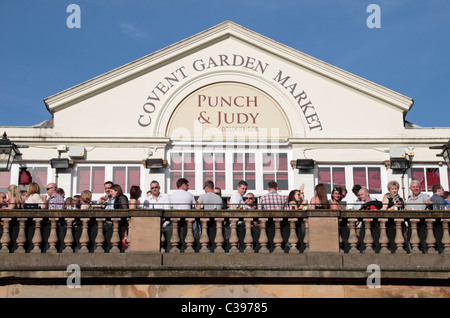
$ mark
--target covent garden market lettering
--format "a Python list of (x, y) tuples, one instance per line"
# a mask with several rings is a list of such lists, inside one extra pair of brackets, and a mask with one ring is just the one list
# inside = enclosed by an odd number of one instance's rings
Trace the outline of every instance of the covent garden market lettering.
[[(311, 131), (314, 130), (321, 131), (322, 127), (319, 117), (312, 103), (308, 98), (306, 92), (298, 87), (298, 83), (292, 81), (291, 77), (284, 74), (282, 70), (277, 70), (271, 73), (269, 64), (248, 56), (245, 57), (237, 54), (227, 55), (222, 54), (206, 59), (198, 59), (194, 61), (190, 67), (182, 66), (177, 69), (164, 78), (162, 81), (158, 82), (147, 98), (142, 107), (144, 114), (141, 114), (138, 120), (138, 124), (143, 127), (147, 127), (151, 125), (152, 121), (152, 115), (157, 109), (164, 95), (192, 74), (215, 68), (236, 67), (245, 67), (270, 78), (288, 91), (299, 106)], [(202, 106), (211, 107), (223, 106), (240, 108), (252, 106), (257, 108), (257, 101), (255, 98), (239, 96), (233, 97), (221, 98), (222, 103), (212, 102), (206, 100), (207, 96), (199, 95), (198, 105), (199, 109), (198, 119), (201, 124), (211, 124), (210, 118)], [(218, 125), (222, 122), (230, 124), (233, 120), (235, 124), (256, 124), (258, 113), (248, 114), (246, 118), (236, 112), (235, 116), (229, 113), (227, 118), (219, 118), (215, 121)], [(218, 116), (225, 115), (218, 112)]]

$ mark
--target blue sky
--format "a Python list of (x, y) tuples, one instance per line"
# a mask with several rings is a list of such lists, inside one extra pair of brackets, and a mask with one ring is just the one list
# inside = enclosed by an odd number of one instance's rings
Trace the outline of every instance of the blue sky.
[[(224, 21), (229, 20), (295, 49), (409, 97), (416, 102), (405, 119), (422, 127), (449, 127), (450, 109), (450, 0), (374, 0), (370, 1), (354, 0), (158, 0), (0, 0), (0, 126), (31, 126), (51, 118), (43, 99), (212, 27)], [(77, 4), (81, 10), (81, 28), (68, 28), (66, 22), (71, 13), (66, 11), (69, 4)], [(366, 10), (370, 4), (378, 4), (381, 10), (381, 28), (369, 28), (366, 22), (371, 13)]]

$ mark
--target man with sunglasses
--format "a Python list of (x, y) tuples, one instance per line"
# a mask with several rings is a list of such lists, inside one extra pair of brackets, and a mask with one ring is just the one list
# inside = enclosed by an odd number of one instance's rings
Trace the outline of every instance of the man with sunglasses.
[(166, 194), (162, 194), (160, 191), (160, 186), (158, 181), (153, 180), (150, 184), (149, 196), (144, 200), (144, 208), (149, 209), (170, 209), (170, 196)]
[(254, 194), (249, 192), (244, 198), (245, 205), (244, 206), (244, 210), (251, 210), (256, 209), (256, 203)]
[[(251, 224), (251, 233), (254, 243), (254, 250), (257, 251), (260, 249), (260, 245), (258, 240), (260, 235), (260, 228), (258, 220), (254, 218)], [(257, 208), (256, 198), (253, 193), (249, 192), (243, 197), (245, 203), (244, 208), (244, 210), (253, 210)], [(243, 231), (240, 236), (238, 235), (242, 248), (244, 245), (243, 240), (245, 236), (245, 227), (240, 231), (244, 230)]]
[[(46, 191), (48, 197), (45, 204), (46, 209), (52, 210), (53, 209), (65, 209), (65, 201), (63, 197), (58, 194), (57, 189), (58, 189), (56, 183), (49, 183), (46, 187)], [(58, 243), (56, 247), (58, 250), (60, 253), (64, 247), (64, 242), (63, 242), (66, 232), (67, 226), (66, 222), (62, 219), (57, 222), (57, 229)], [(43, 237), (45, 244), (44, 248), (46, 251), (49, 247), (48, 239), (50, 235), (51, 224), (48, 218), (43, 218), (42, 227), (43, 233)]]
[[(147, 193), (149, 194), (147, 198), (144, 201), (143, 207), (146, 209), (170, 209), (170, 197), (168, 194), (164, 194), (160, 192), (160, 185), (158, 181), (154, 180), (150, 184), (150, 189)], [(172, 235), (172, 230), (173, 228), (170, 220), (164, 218), (162, 219), (163, 223), (161, 230), (165, 238), (166, 247), (169, 251), (171, 247), (170, 243), (170, 239)]]
[(49, 183), (46, 188), (46, 190), (48, 197), (46, 203), (46, 208), (49, 209), (63, 209), (65, 206), (64, 202), (64, 198), (58, 194), (57, 189), (57, 187), (55, 183)]

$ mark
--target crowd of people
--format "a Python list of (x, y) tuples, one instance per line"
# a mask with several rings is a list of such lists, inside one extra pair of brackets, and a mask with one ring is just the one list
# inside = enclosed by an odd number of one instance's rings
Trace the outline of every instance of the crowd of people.
[[(238, 183), (235, 192), (228, 198), (222, 197), (221, 189), (214, 186), (213, 181), (207, 180), (204, 184), (204, 193), (197, 198), (189, 191), (189, 181), (183, 177), (176, 181), (177, 189), (170, 194), (162, 193), (159, 182), (155, 180), (151, 181), (146, 197), (142, 199), (142, 189), (136, 185), (130, 186), (129, 197), (125, 195), (121, 186), (110, 181), (104, 183), (105, 194), (94, 202), (91, 191), (85, 190), (78, 195), (66, 198), (64, 191), (54, 183), (46, 184), (46, 195), (41, 195), (39, 185), (34, 182), (29, 184), (27, 191), (20, 191), (17, 185), (10, 185), (6, 192), (0, 192), (0, 209), (77, 209), (81, 210), (90, 209), (96, 206), (105, 209), (195, 209), (218, 210), (230, 209), (255, 210), (310, 210), (321, 209), (344, 210), (445, 210), (450, 209), (450, 193), (439, 184), (432, 186), (432, 197), (422, 191), (420, 182), (415, 180), (410, 183), (410, 195), (406, 200), (399, 195), (399, 183), (395, 181), (390, 181), (387, 186), (388, 191), (381, 201), (371, 197), (370, 192), (366, 187), (357, 185), (353, 186), (352, 191), (357, 198), (354, 203), (344, 201), (348, 193), (345, 186), (335, 186), (328, 197), (326, 184), (317, 184), (314, 189), (314, 196), (308, 201), (305, 197), (303, 184), (299, 189), (291, 190), (287, 197), (279, 193), (277, 182), (271, 180), (267, 185), (267, 193), (258, 197), (248, 191), (248, 183), (243, 180)], [(119, 232), (121, 243), (121, 249), (127, 249), (128, 224), (125, 218), (119, 222)], [(110, 241), (113, 231), (111, 219), (107, 218), (103, 228), (106, 240), (106, 250), (111, 248)], [(170, 242), (172, 228), (170, 219), (163, 219), (162, 232)], [(59, 238), (62, 243), (67, 227), (65, 220), (59, 220), (57, 229)], [(73, 224), (78, 247), (81, 234), (81, 221), (76, 218)], [(50, 227), (50, 223), (47, 218), (43, 222), (42, 228), (44, 236), (48, 238)], [(194, 236), (198, 241), (201, 231), (199, 222), (194, 221)], [(242, 240), (245, 228), (242, 220), (237, 225), (239, 239)], [(89, 226), (90, 236), (95, 238), (96, 225), (95, 221), (91, 221)], [(11, 236), (18, 230), (17, 220), (12, 220), (10, 226)], [(229, 238), (231, 230), (229, 224), (224, 224), (225, 238)], [(254, 221), (252, 225), (252, 233), (258, 230), (258, 222)], [(29, 230), (27, 234), (31, 242), (33, 231)], [(270, 222), (266, 225), (269, 231), (274, 226)], [(95, 248), (95, 242), (91, 241), (90, 248)], [(33, 229), (33, 221), (28, 228)], [(182, 242), (185, 235), (181, 234)], [(65, 248), (61, 244), (60, 249)], [(183, 229), (182, 223), (179, 228)], [(283, 236), (288, 235), (286, 231)]]
[(348, 192), (345, 186), (335, 186), (328, 197), (326, 185), (322, 184), (317, 184), (314, 189), (314, 196), (308, 201), (304, 194), (304, 183), (299, 189), (291, 190), (287, 196), (279, 195), (277, 182), (273, 181), (268, 182), (267, 187), (268, 193), (257, 198), (253, 193), (247, 192), (248, 186), (247, 182), (243, 180), (238, 183), (236, 190), (228, 199), (222, 198), (222, 193), (220, 188), (214, 186), (213, 180), (206, 180), (203, 188), (205, 192), (196, 199), (193, 194), (189, 192), (189, 180), (180, 177), (176, 184), (177, 188), (172, 194), (163, 194), (158, 181), (153, 180), (143, 200), (141, 186), (134, 185), (130, 187), (129, 196), (125, 195), (121, 186), (110, 181), (104, 183), (105, 194), (97, 201), (93, 202), (91, 190), (84, 190), (78, 195), (66, 198), (63, 188), (58, 188), (55, 183), (49, 183), (46, 187), (46, 194), (41, 196), (39, 184), (33, 182), (28, 186), (28, 190), (20, 191), (17, 185), (12, 184), (7, 188), (7, 192), (0, 192), (0, 208), (5, 209), (35, 208), (54, 209), (91, 209), (95, 204), (107, 209), (134, 209), (138, 208), (181, 209), (283, 209), (301, 210), (306, 209), (369, 210), (445, 210), (450, 209), (450, 192), (445, 190), (439, 183), (432, 187), (432, 197), (422, 191), (420, 182), (415, 180), (411, 182), (409, 187), (411, 194), (406, 200), (399, 195), (400, 187), (398, 181), (390, 181), (387, 186), (388, 192), (384, 194), (382, 201), (372, 198), (369, 191), (366, 187), (358, 185), (353, 186), (352, 191), (357, 199), (350, 203), (345, 201)]

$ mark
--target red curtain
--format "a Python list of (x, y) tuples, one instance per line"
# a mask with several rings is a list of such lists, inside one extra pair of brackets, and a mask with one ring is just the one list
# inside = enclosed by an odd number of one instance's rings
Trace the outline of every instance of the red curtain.
[(368, 168), (369, 185), (369, 189), (371, 193), (380, 193), (382, 192), (381, 185), (381, 173), (380, 168)]
[(439, 169), (435, 168), (427, 168), (426, 171), (427, 190), (428, 191), (432, 191), (432, 189), (433, 185), (437, 184), (441, 184), (440, 183)]
[(90, 167), (78, 167), (77, 172), (77, 193), (80, 193), (85, 190), (90, 190)]

